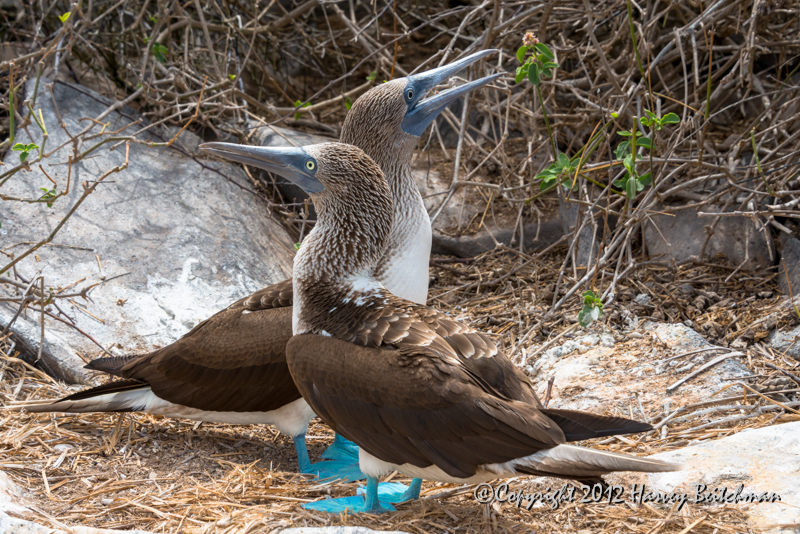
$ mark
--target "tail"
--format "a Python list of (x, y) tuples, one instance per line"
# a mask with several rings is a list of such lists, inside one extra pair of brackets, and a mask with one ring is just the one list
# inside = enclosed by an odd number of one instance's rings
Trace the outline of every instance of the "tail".
[(152, 396), (150, 385), (134, 380), (127, 380), (107, 384), (76, 393), (56, 401), (52, 401), (29, 403), (18, 403), (4, 407), (4, 411), (25, 411), (35, 413), (51, 413), (55, 412), (72, 413), (101, 412), (128, 412), (145, 410), (148, 401)]
[(596, 415), (591, 413), (570, 410), (550, 409), (539, 408), (541, 412), (556, 423), (563, 432), (568, 442), (578, 441), (595, 438), (626, 434), (646, 432), (654, 428), (649, 424), (629, 419), (617, 417)]
[(139, 356), (129, 355), (126, 356), (117, 356), (98, 358), (85, 365), (85, 368), (106, 373), (123, 378), (128, 378), (124, 376), (124, 366)]
[(527, 457), (517, 459), (502, 465), (510, 467), (517, 473), (539, 476), (552, 476), (556, 477), (583, 480), (595, 479), (602, 475), (620, 471), (651, 472), (665, 472), (682, 470), (682, 466), (657, 460), (632, 456), (569, 445), (559, 445), (550, 449), (541, 451)]

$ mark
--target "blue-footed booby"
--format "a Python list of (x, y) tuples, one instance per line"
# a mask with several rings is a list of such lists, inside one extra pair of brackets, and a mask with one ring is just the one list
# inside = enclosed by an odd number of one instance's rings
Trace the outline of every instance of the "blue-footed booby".
[(360, 468), (368, 477), (365, 497), (337, 499), (321, 500), (322, 510), (379, 513), (392, 507), (380, 502), (376, 479), (395, 470), (412, 477), (452, 483), (473, 483), (520, 475), (537, 475), (593, 481), (613, 471), (671, 471), (679, 467), (664, 462), (568, 445), (571, 441), (651, 430), (650, 424), (584, 412), (543, 408), (529, 380), (495, 345), (488, 336), (429, 307), (394, 295), (379, 280), (384, 247), (391, 240), (393, 207), (391, 190), (379, 166), (356, 146), (332, 143), (296, 148), (263, 148), (258, 154), (259, 165), (293, 181), (311, 195), (318, 215), (317, 223), (296, 256), (293, 271), (293, 334), (286, 347), (287, 366), (304, 399), (326, 424), (359, 446)]
[[(292, 333), (292, 280), (287, 280), (258, 291), (205, 320), (173, 344), (145, 355), (99, 358), (86, 367), (126, 379), (74, 394), (58, 401), (17, 407), (32, 412), (143, 412), (195, 420), (236, 424), (271, 424), (294, 439), (301, 472), (352, 480), (364, 477), (357, 468), (357, 449), (339, 436), (323, 456), (337, 461), (311, 464), (304, 440), (308, 422), (314, 415), (293, 384), (285, 362), (284, 349)], [(469, 65), (497, 51), (486, 50), (441, 67), (379, 85), (361, 96), (353, 105), (343, 125), (341, 142), (359, 146), (384, 168), (394, 195), (394, 223), (376, 277), (396, 294), (423, 305), (427, 299), (428, 267), (431, 244), (430, 221), (411, 174), (411, 157), (420, 135), (446, 106), (459, 97), (496, 79), (500, 74), (488, 76), (425, 98), (433, 88)], [(260, 148), (235, 146), (232, 152), (225, 143), (208, 143), (203, 150), (258, 167)]]

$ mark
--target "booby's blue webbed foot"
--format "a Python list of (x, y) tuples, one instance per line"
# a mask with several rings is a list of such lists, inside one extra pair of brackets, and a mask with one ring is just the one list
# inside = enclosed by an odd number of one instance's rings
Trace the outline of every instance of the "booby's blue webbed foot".
[(321, 461), (311, 464), (309, 457), (304, 434), (293, 438), (294, 443), (298, 458), (298, 465), (301, 473), (315, 475), (318, 480), (351, 482), (365, 479), (367, 477), (361, 471), (359, 467), (357, 452), (357, 447), (354, 461), (352, 455), (348, 457), (343, 454), (339, 454), (343, 459)]
[(379, 484), (376, 477), (367, 477), (367, 485), (365, 489), (359, 489), (356, 496), (333, 499), (329, 498), (302, 505), (305, 509), (337, 514), (343, 512), (356, 514), (361, 513), (379, 514), (397, 510), (384, 498), (389, 494), (405, 492), (408, 488), (404, 485), (397, 483), (385, 483)]
[(352, 463), (358, 463), (359, 459), (359, 449), (357, 445), (338, 434), (335, 434), (334, 442), (325, 450), (321, 456), (323, 459), (336, 460), (348, 460)]
[[(402, 503), (419, 499), (421, 488), (421, 484), (422, 480), (419, 478), (414, 478), (408, 487), (402, 484), (396, 483), (384, 483), (380, 485), (388, 487), (384, 489), (379, 487), (379, 494), (382, 501), (392, 503)], [(394, 485), (395, 489), (389, 489), (390, 484)]]
[(347, 460), (324, 460), (310, 465), (311, 469), (309, 472), (316, 475), (318, 480), (324, 482), (332, 481), (351, 482), (362, 480), (368, 477), (361, 471), (358, 461), (354, 462)]

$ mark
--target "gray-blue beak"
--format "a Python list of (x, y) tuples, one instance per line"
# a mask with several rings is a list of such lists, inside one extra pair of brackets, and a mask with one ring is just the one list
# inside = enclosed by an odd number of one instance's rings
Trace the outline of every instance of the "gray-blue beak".
[(415, 102), (410, 104), (402, 123), (403, 130), (411, 135), (420, 136), (428, 126), (446, 106), (461, 96), (475, 89), (483, 86), (500, 77), (503, 73), (496, 74), (482, 78), (443, 92), (427, 100), (421, 100), (426, 93), (461, 70), (487, 56), (499, 51), (495, 49), (489, 49), (471, 55), (445, 66), (436, 68), (422, 73), (409, 76), (407, 88), (412, 88), (416, 95)]
[(242, 163), (275, 173), (291, 181), (309, 194), (321, 193), (325, 186), (314, 176), (317, 169), (316, 161), (300, 147), (260, 147), (218, 142), (201, 144), (199, 148), (204, 151), (230, 160)]

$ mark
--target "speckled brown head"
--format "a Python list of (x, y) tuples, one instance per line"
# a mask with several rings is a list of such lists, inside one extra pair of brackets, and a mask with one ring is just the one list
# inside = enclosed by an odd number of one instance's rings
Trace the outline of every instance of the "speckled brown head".
[(416, 142), (430, 123), (453, 101), (473, 90), (484, 86), (503, 74), (491, 75), (448, 90), (426, 99), (426, 95), (437, 85), (445, 81), (468, 66), (489, 55), (494, 54), (498, 50), (490, 49), (473, 54), (448, 65), (384, 83), (373, 88), (356, 100), (344, 121), (341, 138), (341, 142), (357, 146), (374, 159), (389, 176), (388, 166), (400, 161), (409, 161)]
[[(393, 222), (393, 210), (392, 195), (381, 168), (358, 147), (341, 143), (329, 143), (298, 147), (255, 147), (222, 143), (208, 143), (201, 146), (201, 150), (278, 174), (294, 183), (311, 195), (319, 218), (313, 238), (305, 241), (299, 254), (309, 259), (309, 268), (315, 272), (315, 277), (324, 277), (330, 272), (344, 268), (348, 271), (366, 269), (376, 264), (383, 253)], [(319, 241), (325, 241), (327, 255), (319, 255), (314, 251)], [(337, 229), (327, 236), (326, 228)]]

